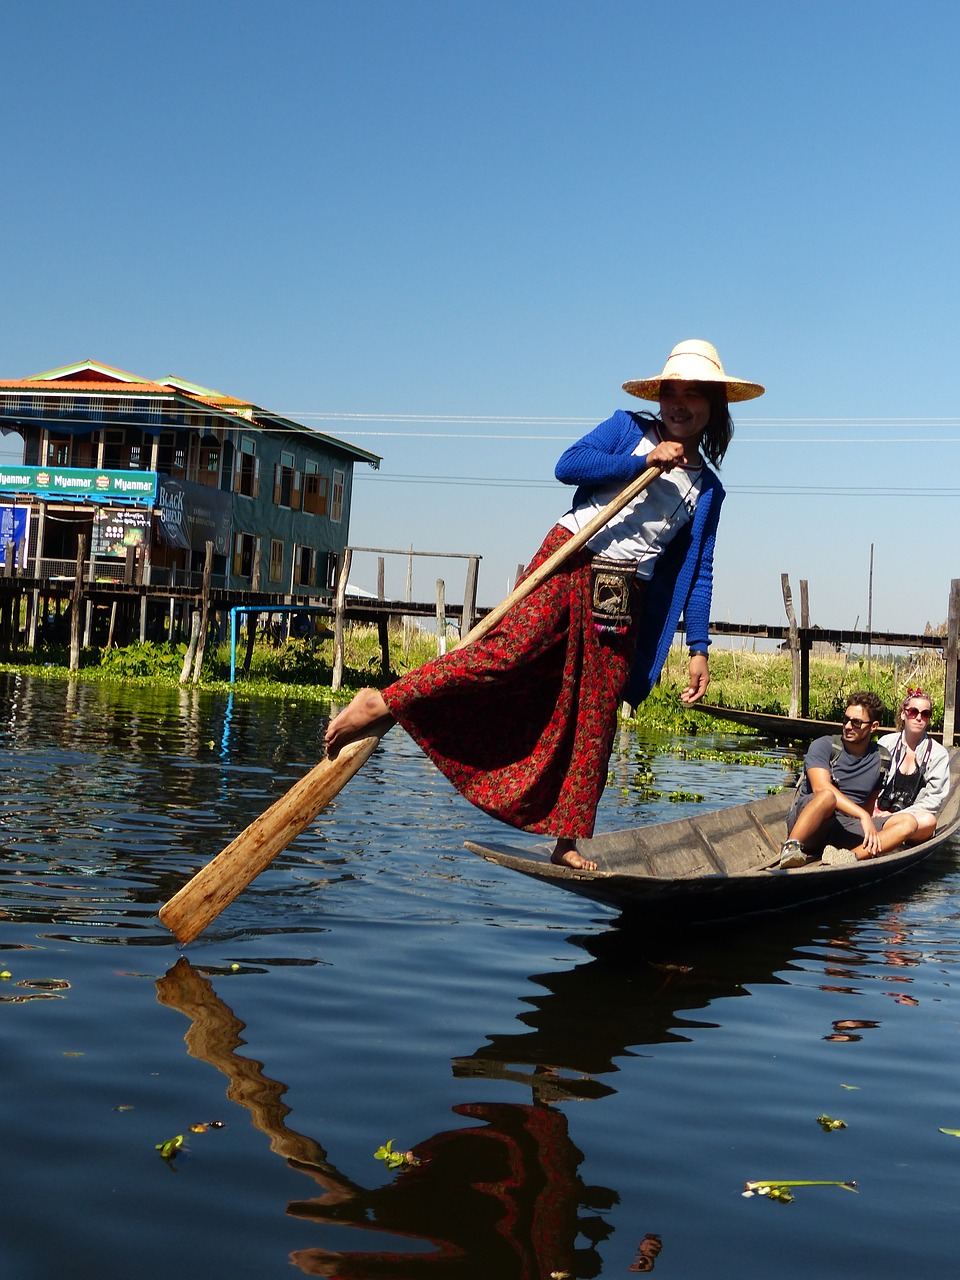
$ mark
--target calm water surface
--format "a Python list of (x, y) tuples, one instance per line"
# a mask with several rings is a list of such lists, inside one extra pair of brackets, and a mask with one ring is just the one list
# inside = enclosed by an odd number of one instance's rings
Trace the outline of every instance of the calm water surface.
[[(156, 918), (159, 904), (316, 761), (325, 718), (315, 706), (239, 701), (204, 694), (111, 689), (0, 675), (0, 971), (1, 1269), (10, 1280), (340, 1276), (532, 1278), (614, 1276), (652, 1268), (659, 1277), (941, 1277), (955, 1272), (960, 1156), (960, 1103), (957, 976), (960, 965), (960, 866), (951, 846), (914, 875), (850, 903), (695, 936), (649, 937), (607, 909), (493, 867), (460, 848), (465, 837), (502, 838), (505, 830), (467, 806), (397, 730), (336, 803), (183, 954)], [(658, 790), (697, 792), (721, 806), (782, 780), (774, 751), (768, 768), (650, 756)], [(644, 746), (627, 735), (618, 745), (600, 822), (603, 829), (682, 813), (686, 807), (624, 797)], [(740, 1196), (746, 1179), (856, 1179), (858, 1194), (827, 1186), (800, 1189), (790, 1205)], [(421, 1163), (394, 1173), (372, 1154), (388, 1139)], [(181, 1134), (186, 1145), (168, 1162), (156, 1146)], [(826, 1113), (848, 1126), (828, 1133), (816, 1120)]]

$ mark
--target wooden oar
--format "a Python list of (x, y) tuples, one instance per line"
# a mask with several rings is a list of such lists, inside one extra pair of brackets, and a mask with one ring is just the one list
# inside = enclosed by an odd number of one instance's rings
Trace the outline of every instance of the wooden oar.
[[(184, 946), (194, 940), (295, 837), (302, 833), (369, 758), (393, 722), (392, 718), (371, 725), (367, 734), (341, 748), (335, 760), (323, 759), (199, 871), (160, 909), (159, 918)], [(512, 593), (476, 625), (459, 644), (464, 645), (477, 640), (499, 623), (508, 611), (527, 596), (659, 476), (664, 468), (652, 465), (624, 488), (613, 500), (516, 587)]]

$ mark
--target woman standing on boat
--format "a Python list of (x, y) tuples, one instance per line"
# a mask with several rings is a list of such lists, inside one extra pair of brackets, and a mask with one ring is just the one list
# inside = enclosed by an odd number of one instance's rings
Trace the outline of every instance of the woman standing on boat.
[(908, 689), (897, 716), (898, 732), (882, 736), (878, 742), (891, 752), (891, 762), (876, 805), (874, 816), (886, 820), (894, 814), (912, 817), (916, 827), (903, 838), (908, 843), (918, 843), (931, 837), (936, 829), (938, 814), (949, 790), (949, 752), (930, 737), (928, 732), (932, 711), (932, 701), (920, 688)]
[(762, 385), (727, 376), (712, 344), (694, 339), (674, 347), (660, 375), (623, 383), (625, 392), (660, 404), (660, 414), (619, 411), (568, 449), (557, 462), (556, 478), (576, 487), (571, 508), (551, 530), (524, 575), (531, 573), (633, 480), (654, 465), (663, 472), (485, 636), (419, 668), (381, 691), (365, 688), (330, 722), (326, 737), (330, 757), (374, 725), (397, 720), (455, 786), (471, 803), (508, 824), (556, 839), (552, 861), (577, 869), (596, 869), (577, 852), (576, 840), (592, 835), (621, 701), (641, 702), (656, 681), (683, 613), (690, 660), (683, 701), (691, 704), (703, 696), (709, 682), (708, 635), (714, 543), (724, 491), (716, 474), (734, 432), (727, 404), (763, 395)]

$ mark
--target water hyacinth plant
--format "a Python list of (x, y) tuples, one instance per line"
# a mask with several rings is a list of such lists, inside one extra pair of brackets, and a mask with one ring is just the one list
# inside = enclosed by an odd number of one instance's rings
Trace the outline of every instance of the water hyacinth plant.
[(742, 1195), (747, 1198), (757, 1194), (782, 1203), (790, 1203), (795, 1199), (791, 1189), (800, 1187), (821, 1186), (834, 1186), (856, 1193), (858, 1189), (855, 1181), (813, 1180), (756, 1180), (746, 1182)]

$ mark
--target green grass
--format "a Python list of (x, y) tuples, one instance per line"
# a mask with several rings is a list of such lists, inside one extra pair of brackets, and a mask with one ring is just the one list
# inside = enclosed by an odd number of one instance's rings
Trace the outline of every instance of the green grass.
[[(204, 689), (233, 689), (236, 696), (262, 696), (345, 703), (361, 686), (381, 687), (436, 655), (436, 637), (413, 628), (405, 642), (402, 623), (390, 628), (390, 672), (385, 672), (376, 628), (365, 625), (345, 629), (342, 690), (331, 692), (333, 641), (286, 640), (278, 645), (259, 639), (254, 649), (250, 672), (229, 685), (230, 647), (225, 643), (207, 648), (201, 680)], [(921, 685), (933, 698), (933, 728), (942, 727), (945, 662), (936, 652), (925, 649), (918, 657), (880, 656), (867, 663), (865, 657), (837, 655), (810, 660), (810, 717), (837, 721), (852, 690), (873, 689), (889, 708), (888, 724), (908, 687)], [(66, 648), (48, 647), (23, 656), (21, 662), (0, 664), (0, 670), (26, 670), (51, 678), (177, 684), (186, 646), (149, 642), (107, 651), (84, 651), (79, 673), (68, 673)], [(789, 712), (792, 672), (789, 654), (763, 654), (714, 649), (711, 655), (711, 681), (706, 700), (718, 706), (784, 715)], [(687, 661), (685, 648), (673, 646), (660, 683), (630, 721), (649, 729), (695, 736), (722, 728), (716, 719), (681, 704), (678, 691), (686, 684)], [(245, 645), (242, 640), (237, 653), (238, 666), (243, 663)]]
[[(909, 687), (921, 686), (930, 696), (933, 706), (933, 726), (942, 727), (945, 674), (945, 662), (934, 650), (924, 650), (917, 656), (900, 655), (873, 657), (869, 664), (863, 655), (834, 655), (822, 658), (811, 658), (809, 666), (810, 719), (838, 721), (851, 693), (858, 690), (871, 690), (879, 695), (888, 711), (887, 723), (892, 724), (896, 710)], [(756, 654), (714, 650), (711, 654), (711, 683), (706, 696), (708, 701), (719, 706), (786, 715), (789, 711), (792, 675), (790, 654)], [(675, 677), (680, 668), (680, 654), (673, 650), (671, 673)]]

